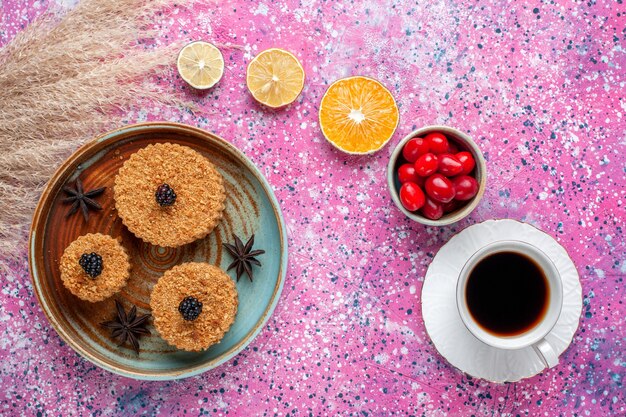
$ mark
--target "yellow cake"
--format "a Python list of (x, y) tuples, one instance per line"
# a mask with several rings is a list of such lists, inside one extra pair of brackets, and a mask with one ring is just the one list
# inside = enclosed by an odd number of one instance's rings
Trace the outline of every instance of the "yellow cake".
[(103, 300), (118, 292), (125, 286), (130, 275), (130, 266), (129, 257), (126, 251), (119, 241), (110, 236), (101, 234), (88, 234), (79, 237), (66, 248), (62, 256), (60, 264), (61, 279), (64, 285), (71, 293), (84, 300), (94, 302)]
[[(164, 273), (152, 290), (150, 304), (154, 320), (154, 326), (164, 340), (180, 349), (191, 351), (200, 351), (220, 342), (233, 323), (237, 312), (238, 300), (237, 290), (234, 281), (223, 271), (218, 267), (205, 263), (186, 263), (174, 267)], [(194, 307), (200, 307), (191, 313), (183, 308), (188, 301), (194, 302)]]
[(116, 209), (125, 226), (135, 235), (148, 243), (165, 247), (177, 247), (204, 237), (212, 231), (222, 218), (225, 199), (224, 181), (222, 176), (211, 162), (202, 155), (189, 147), (167, 143), (158, 143), (144, 148), (131, 155), (119, 171), (115, 179), (114, 192)]

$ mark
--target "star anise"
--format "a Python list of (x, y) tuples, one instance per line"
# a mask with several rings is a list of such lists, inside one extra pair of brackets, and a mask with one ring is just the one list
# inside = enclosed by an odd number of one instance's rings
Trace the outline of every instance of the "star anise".
[(74, 189), (67, 186), (63, 186), (63, 191), (70, 196), (63, 199), (63, 203), (72, 203), (72, 206), (66, 216), (68, 217), (76, 212), (80, 206), (80, 208), (86, 223), (89, 218), (89, 208), (103, 210), (100, 204), (92, 198), (104, 192), (106, 187), (102, 187), (94, 190), (84, 192), (82, 181), (77, 177)]
[(100, 325), (111, 330), (111, 337), (118, 338), (120, 342), (118, 346), (122, 345), (128, 340), (136, 352), (139, 353), (139, 342), (138, 340), (142, 334), (151, 335), (150, 331), (146, 329), (147, 321), (151, 316), (151, 314), (137, 316), (137, 311), (136, 306), (133, 306), (127, 315), (121, 303), (117, 300), (115, 300), (117, 311), (117, 317), (113, 320), (100, 323)]
[(238, 236), (234, 235), (235, 245), (224, 243), (224, 246), (233, 257), (234, 261), (228, 266), (227, 270), (234, 268), (236, 268), (237, 280), (238, 281), (245, 271), (252, 283), (253, 277), (252, 264), (259, 266), (262, 264), (254, 257), (265, 253), (265, 250), (251, 250), (254, 243), (254, 233), (244, 246), (243, 242)]

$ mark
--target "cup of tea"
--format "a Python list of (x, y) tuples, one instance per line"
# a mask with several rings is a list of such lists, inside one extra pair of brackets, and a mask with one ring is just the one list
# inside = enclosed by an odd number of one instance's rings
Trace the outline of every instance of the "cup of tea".
[(457, 285), (457, 307), (463, 322), (469, 331), (477, 338), (488, 345), (496, 348), (513, 350), (532, 346), (546, 367), (552, 367), (558, 365), (558, 356), (553, 348), (545, 339), (559, 318), (563, 302), (563, 291), (561, 279), (558, 270), (548, 256), (535, 246), (520, 241), (508, 240), (495, 242), (483, 247), (473, 254), (461, 270)]

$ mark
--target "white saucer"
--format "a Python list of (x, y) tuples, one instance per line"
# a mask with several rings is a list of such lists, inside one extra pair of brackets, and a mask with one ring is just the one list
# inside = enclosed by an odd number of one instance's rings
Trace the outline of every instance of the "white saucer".
[(582, 292), (577, 270), (564, 248), (550, 236), (530, 225), (513, 220), (490, 220), (469, 227), (453, 237), (439, 251), (428, 268), (421, 295), (422, 313), (427, 331), (439, 353), (449, 361), (452, 365), (471, 376), (495, 382), (513, 382), (536, 375), (544, 369), (543, 363), (532, 347), (516, 350), (502, 350), (486, 345), (471, 334), (462, 322), (456, 306), (456, 286), (459, 273), (470, 256), (480, 248), (494, 241), (512, 239), (523, 241), (535, 245), (550, 257), (558, 269), (563, 283), (563, 306), (561, 314), (555, 326), (546, 338), (560, 356), (565, 351), (578, 327), (582, 306)]

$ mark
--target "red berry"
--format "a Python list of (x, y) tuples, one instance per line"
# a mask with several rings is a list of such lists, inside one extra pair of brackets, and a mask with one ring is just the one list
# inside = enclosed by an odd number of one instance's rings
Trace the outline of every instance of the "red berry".
[(453, 200), (447, 203), (443, 204), (442, 205), (442, 206), (444, 213), (449, 213), (454, 211), (461, 206), (460, 202), (457, 200)]
[(459, 152), (458, 146), (453, 141), (449, 141), (448, 145), (448, 149), (447, 152), (453, 154), (455, 154)]
[(436, 220), (442, 217), (444, 212), (441, 204), (435, 201), (428, 197), (426, 197), (425, 202), (420, 212), (426, 217), (432, 220)]
[(475, 161), (471, 153), (466, 151), (456, 153), (456, 157), (461, 163), (463, 167), (461, 173), (466, 175), (471, 173), (475, 166)]
[(431, 153), (427, 153), (419, 157), (419, 158), (415, 163), (415, 169), (418, 176), (426, 177), (436, 172), (438, 168), (438, 160), (437, 156)]
[(436, 173), (428, 177), (425, 183), (425, 189), (428, 196), (437, 201), (442, 203), (446, 203), (454, 199), (456, 194), (454, 186), (450, 180), (441, 174)]
[(414, 181), (422, 190), (424, 189), (425, 179), (427, 178), (417, 175), (416, 177), (416, 181)]
[(399, 181), (403, 184), (407, 182), (413, 182), (418, 183), (421, 178), (416, 173), (414, 164), (402, 164), (398, 169), (398, 177)]
[(437, 154), (448, 152), (448, 141), (446, 137), (442, 134), (437, 132), (438, 133), (433, 133), (426, 135), (425, 139), (428, 143), (430, 152)]
[(406, 143), (402, 151), (404, 157), (407, 161), (412, 163), (416, 161), (419, 157), (429, 151), (429, 144), (425, 139), (421, 138), (412, 138)]
[(465, 201), (470, 199), (474, 197), (478, 192), (479, 186), (477, 181), (473, 177), (466, 175), (460, 175), (460, 176), (453, 178), (452, 182), (455, 190), (455, 199), (461, 201)]
[(445, 153), (438, 156), (438, 172), (439, 172), (449, 177), (454, 176), (460, 174), (463, 168), (462, 164), (454, 155)]
[(410, 182), (408, 182), (403, 184), (400, 190), (399, 194), (402, 205), (409, 211), (415, 211), (421, 208), (424, 204), (425, 196), (421, 188), (417, 184)]

